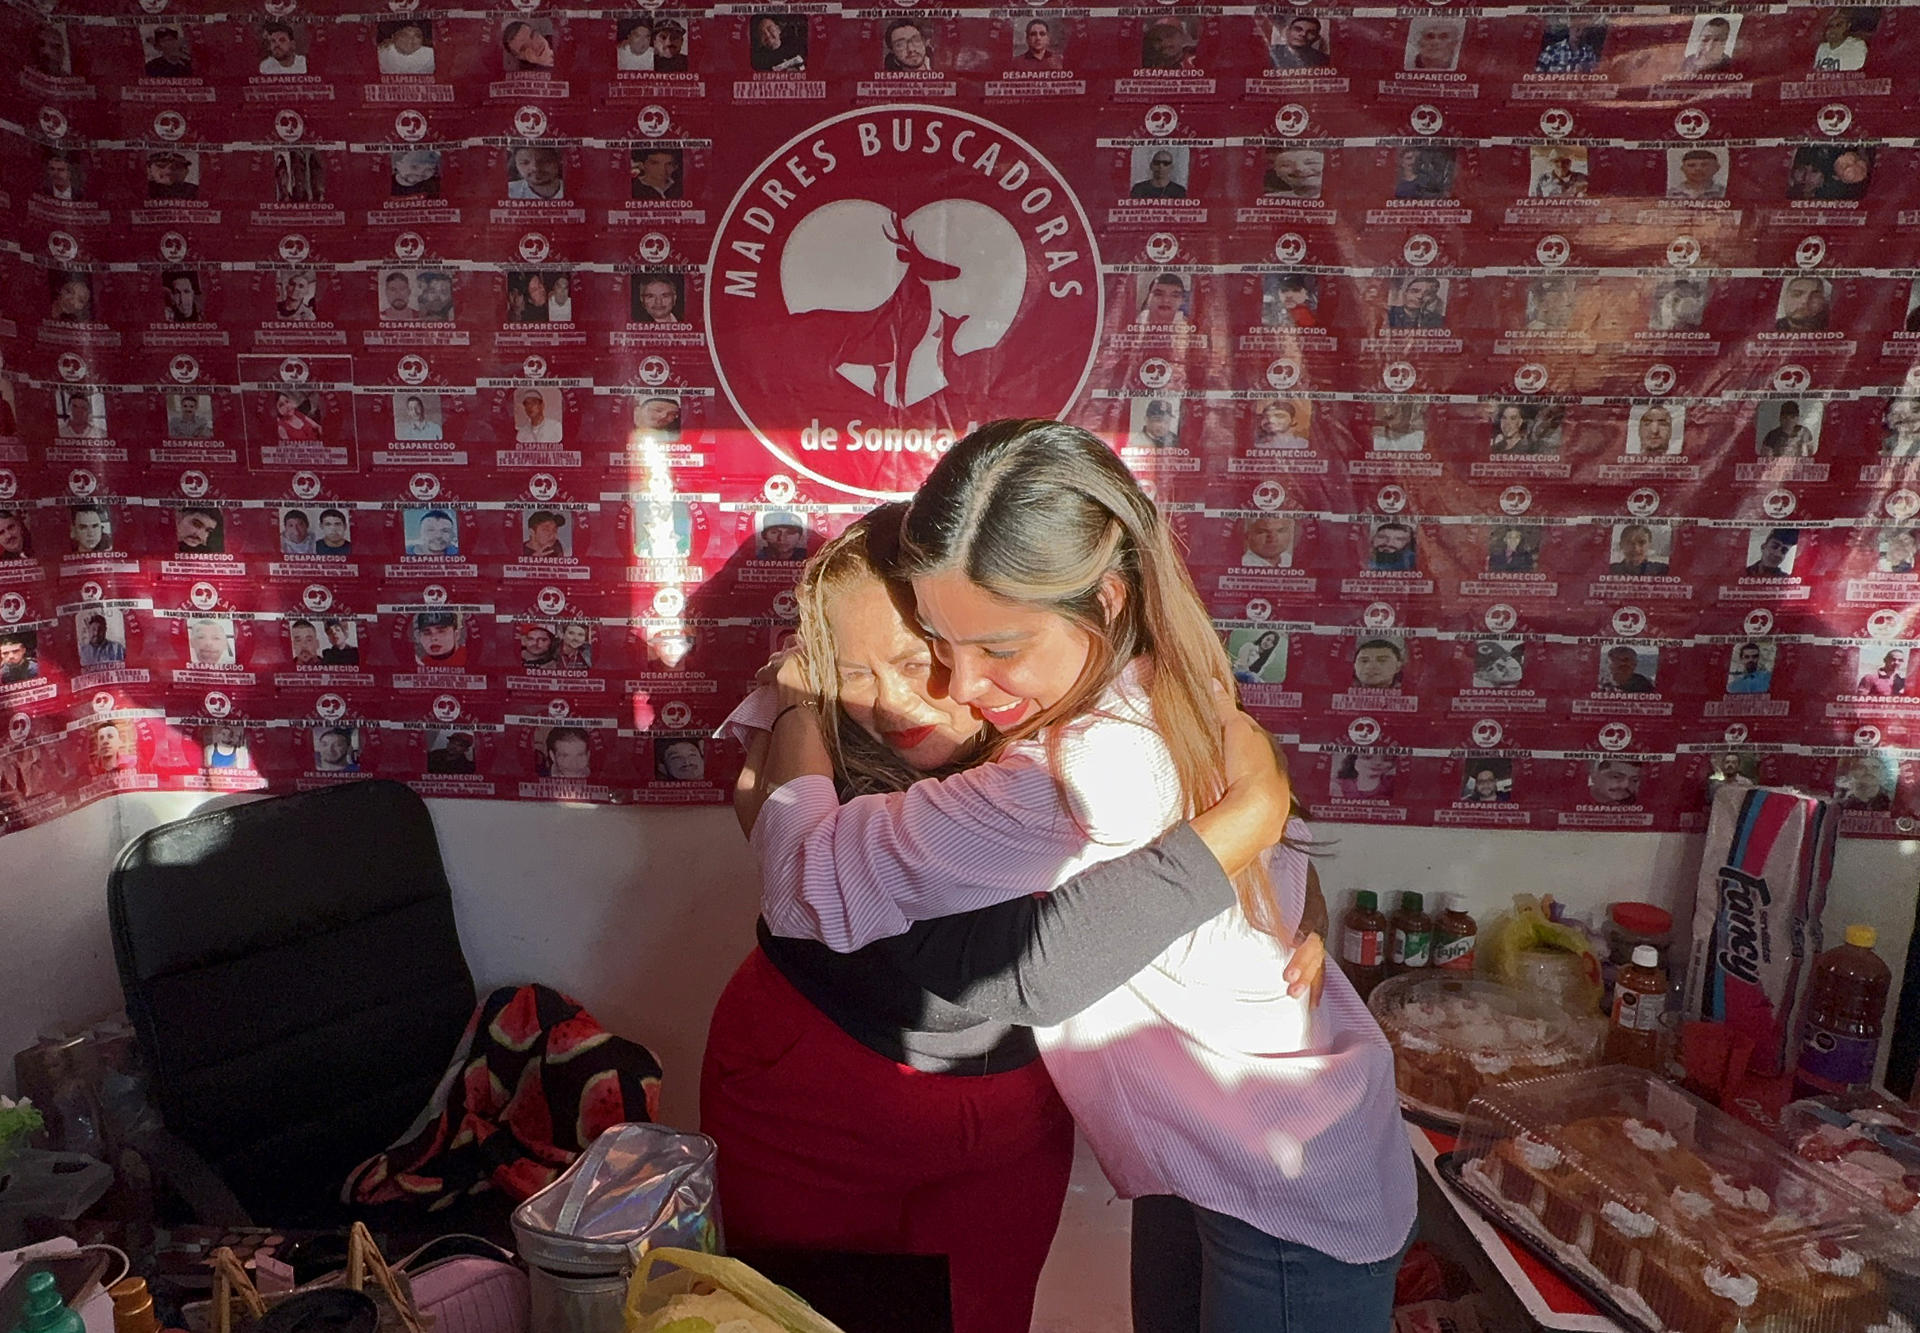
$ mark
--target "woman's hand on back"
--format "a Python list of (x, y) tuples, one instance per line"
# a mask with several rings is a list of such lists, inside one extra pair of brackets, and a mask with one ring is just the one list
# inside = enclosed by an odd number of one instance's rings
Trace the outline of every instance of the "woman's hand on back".
[(1240, 711), (1228, 690), (1215, 686), (1216, 715), (1222, 728), (1226, 788), (1217, 804), (1195, 815), (1190, 822), (1229, 876), (1238, 875), (1282, 837), (1291, 805), (1291, 787), (1269, 735), (1251, 717)]

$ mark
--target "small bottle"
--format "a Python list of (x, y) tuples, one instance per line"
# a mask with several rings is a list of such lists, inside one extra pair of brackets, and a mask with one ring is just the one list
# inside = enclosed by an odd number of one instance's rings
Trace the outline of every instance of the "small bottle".
[(56, 1278), (51, 1271), (42, 1269), (28, 1275), (21, 1319), (13, 1333), (85, 1333), (84, 1323), (80, 1316), (66, 1305), (59, 1292)]
[(1796, 1098), (1863, 1090), (1871, 1084), (1891, 980), (1890, 968), (1873, 952), (1878, 932), (1871, 926), (1855, 924), (1847, 926), (1844, 945), (1821, 954), (1815, 963), (1807, 1003), (1802, 1043), (1792, 1089)]
[(1423, 897), (1419, 892), (1407, 891), (1402, 893), (1399, 910), (1392, 917), (1391, 934), (1390, 971), (1394, 975), (1429, 967), (1432, 941), (1433, 921), (1424, 911)]
[(1377, 894), (1371, 890), (1356, 891), (1354, 905), (1343, 917), (1341, 969), (1364, 1001), (1387, 974), (1389, 921), (1378, 909)]
[(159, 1327), (155, 1314), (153, 1298), (143, 1277), (129, 1276), (107, 1288), (112, 1302), (114, 1333), (158, 1333)]
[(1605, 1047), (1604, 1061), (1652, 1070), (1657, 1067), (1660, 1038), (1660, 1021), (1666, 1006), (1668, 979), (1659, 966), (1658, 953), (1651, 945), (1640, 945), (1635, 948), (1629, 965), (1621, 969), (1616, 979), (1612, 1016)]
[(1471, 974), (1474, 970), (1477, 923), (1466, 911), (1464, 894), (1448, 893), (1442, 896), (1443, 914), (1435, 921), (1431, 962), (1435, 968)]

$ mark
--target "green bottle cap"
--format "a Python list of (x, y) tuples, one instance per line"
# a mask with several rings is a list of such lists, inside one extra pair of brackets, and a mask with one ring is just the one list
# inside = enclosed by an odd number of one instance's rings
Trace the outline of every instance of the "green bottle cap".
[(1377, 894), (1373, 891), (1361, 890), (1356, 892), (1355, 899), (1357, 909), (1365, 911), (1376, 911), (1378, 906)]
[(84, 1333), (84, 1323), (78, 1314), (69, 1308), (60, 1296), (54, 1274), (44, 1269), (29, 1274), (22, 1322), (19, 1328), (25, 1333)]
[(1416, 891), (1406, 891), (1402, 893), (1401, 904), (1401, 910), (1406, 912), (1419, 913), (1424, 911), (1424, 902), (1423, 895)]

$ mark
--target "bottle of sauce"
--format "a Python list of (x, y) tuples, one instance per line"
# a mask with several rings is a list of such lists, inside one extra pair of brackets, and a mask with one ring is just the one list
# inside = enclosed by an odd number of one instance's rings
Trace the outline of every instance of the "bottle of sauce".
[(1873, 927), (1855, 923), (1846, 928), (1844, 945), (1821, 954), (1814, 965), (1793, 1089), (1795, 1098), (1863, 1090), (1871, 1084), (1891, 981), (1890, 968), (1874, 951), (1878, 934)]
[(1397, 975), (1408, 971), (1423, 969), (1430, 965), (1433, 925), (1432, 918), (1425, 913), (1422, 893), (1407, 891), (1402, 893), (1399, 910), (1391, 918), (1390, 974)]
[(1448, 893), (1442, 896), (1443, 912), (1435, 923), (1432, 950), (1432, 965), (1439, 969), (1470, 974), (1474, 971), (1477, 924), (1466, 911), (1464, 894)]
[(1660, 1021), (1666, 1006), (1668, 979), (1659, 965), (1658, 952), (1650, 945), (1636, 946), (1629, 964), (1621, 969), (1616, 979), (1612, 1016), (1605, 1046), (1604, 1061), (1653, 1070), (1657, 1067), (1660, 1038)]
[(1376, 892), (1362, 890), (1356, 892), (1354, 905), (1343, 918), (1341, 968), (1364, 1001), (1387, 974), (1390, 925), (1387, 916), (1379, 911)]

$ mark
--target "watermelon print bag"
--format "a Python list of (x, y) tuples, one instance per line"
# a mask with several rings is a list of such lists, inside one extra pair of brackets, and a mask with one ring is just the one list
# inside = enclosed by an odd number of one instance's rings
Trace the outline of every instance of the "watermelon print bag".
[(657, 1111), (661, 1067), (649, 1049), (611, 1034), (576, 1001), (542, 984), (497, 989), (482, 1000), (428, 1106), (394, 1144), (354, 1169), (342, 1190), (343, 1201), (360, 1206), (412, 1202), (432, 1212), (446, 1208), (465, 1196), (497, 1189), (516, 1201), (525, 1200), (559, 1176), (605, 1129), (617, 1123), (652, 1120)]

